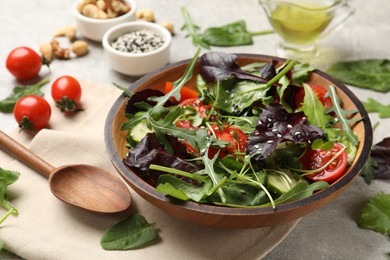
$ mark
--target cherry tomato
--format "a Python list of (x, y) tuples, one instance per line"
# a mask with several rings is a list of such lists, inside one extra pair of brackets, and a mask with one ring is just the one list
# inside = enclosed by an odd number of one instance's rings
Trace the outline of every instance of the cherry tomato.
[(10, 52), (7, 58), (6, 63), (6, 67), (12, 75), (13, 74), (18, 80), (27, 80), (35, 78), (38, 74), (42, 66), (42, 60), (41, 56), (36, 53), (35, 51), (30, 48), (26, 47), (18, 47)]
[(79, 106), (82, 93), (81, 85), (79, 83), (74, 77), (70, 76), (63, 76), (58, 78), (53, 82), (51, 90), (51, 94), (53, 98), (56, 103), (56, 106), (60, 108), (64, 112), (70, 112), (74, 111), (79, 110)]
[(14, 111), (14, 116), (19, 125), (20, 129), (33, 130), (39, 130), (47, 126), (50, 119), (51, 114), (51, 110), (50, 106), (47, 101), (43, 98), (39, 96), (35, 95), (27, 95), (18, 100), (19, 101), (15, 104)]
[[(218, 156), (220, 159), (230, 154), (234, 154), (238, 152), (244, 153), (246, 149), (247, 143), (248, 138), (242, 130), (236, 127), (226, 124), (221, 127), (216, 124), (212, 125), (212, 129), (217, 139), (225, 141), (232, 143), (221, 150)], [(219, 149), (214, 147), (210, 147), (208, 157), (213, 158)]]
[[(186, 86), (183, 86), (180, 91), (180, 93), (181, 97), (179, 102), (181, 102), (188, 99), (194, 98), (198, 98), (198, 93), (197, 91)], [(171, 82), (166, 82), (165, 87), (165, 93), (169, 93), (173, 88), (173, 86)]]
[[(309, 84), (309, 85), (312, 89), (318, 98), (324, 106), (327, 109), (331, 108), (333, 105), (332, 101), (330, 97), (325, 97), (325, 94), (326, 96), (328, 90), (326, 88), (319, 85), (313, 84)], [(296, 107), (301, 107), (305, 95), (305, 91), (303, 87), (301, 87), (299, 91), (298, 91), (296, 95), (295, 102)]]
[(195, 108), (201, 117), (207, 117), (208, 115), (208, 111), (210, 111), (212, 107), (211, 105), (206, 105), (201, 102), (198, 98), (189, 98), (179, 103), (179, 106), (185, 107), (186, 106), (190, 106)]
[(320, 171), (309, 175), (305, 175), (310, 179), (316, 181), (320, 181), (333, 182), (339, 178), (344, 172), (347, 166), (347, 153), (343, 144), (335, 143), (331, 150), (324, 150), (320, 149), (314, 150), (310, 149), (302, 156), (301, 161), (304, 170), (314, 170), (318, 169), (322, 167), (326, 164), (339, 152), (344, 149), (338, 157), (333, 161), (324, 169)]

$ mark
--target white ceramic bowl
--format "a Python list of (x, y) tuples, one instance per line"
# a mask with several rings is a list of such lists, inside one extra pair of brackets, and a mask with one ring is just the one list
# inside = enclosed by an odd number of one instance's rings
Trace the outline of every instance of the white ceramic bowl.
[[(154, 23), (139, 21), (138, 21), (121, 24), (113, 27), (106, 32), (103, 38), (102, 43), (104, 48), (106, 60), (112, 69), (121, 73), (132, 76), (140, 76), (161, 68), (169, 62), (172, 37), (169, 31), (160, 25)], [(135, 53), (125, 52), (114, 49), (111, 45), (112, 42), (120, 36), (133, 31), (138, 31), (140, 30), (149, 30), (161, 36), (164, 41), (163, 45), (157, 49), (149, 52), (141, 53)]]
[(91, 40), (101, 42), (105, 32), (112, 27), (119, 24), (127, 22), (136, 20), (136, 10), (137, 8), (135, 0), (126, 0), (126, 3), (130, 5), (131, 8), (129, 12), (120, 16), (114, 18), (104, 19), (98, 19), (90, 18), (85, 16), (79, 12), (77, 7), (80, 0), (77, 0), (73, 6), (73, 12), (76, 19), (76, 23), (77, 31), (82, 35), (87, 38)]

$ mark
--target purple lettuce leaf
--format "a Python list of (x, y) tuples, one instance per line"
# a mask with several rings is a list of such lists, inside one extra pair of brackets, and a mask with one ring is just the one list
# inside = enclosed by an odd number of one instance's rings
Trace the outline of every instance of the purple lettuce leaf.
[(170, 135), (165, 135), (168, 141), (174, 149), (174, 154), (171, 154), (164, 150), (161, 143), (159, 142), (155, 133), (148, 133), (135, 148), (129, 151), (127, 156), (122, 160), (127, 166), (136, 168), (142, 171), (141, 175), (156, 181), (163, 172), (149, 170), (149, 165), (154, 164), (177, 169), (189, 172), (194, 172), (200, 169), (196, 164), (183, 160), (192, 157), (187, 153), (186, 146), (175, 137)]
[(134, 114), (140, 110), (136, 105), (136, 103), (143, 102), (145, 102), (152, 106), (153, 106), (157, 103), (155, 102), (148, 101), (148, 98), (153, 97), (157, 97), (164, 96), (164, 93), (158, 90), (154, 89), (144, 89), (133, 94), (127, 101), (125, 109), (125, 112), (130, 114)]
[(200, 58), (200, 68), (199, 70), (200, 74), (205, 81), (209, 83), (216, 83), (227, 79), (232, 76), (233, 76), (239, 79), (255, 81), (259, 82), (264, 82), (268, 81), (263, 78), (244, 71), (240, 67), (236, 62), (236, 55), (227, 53), (219, 52), (209, 52), (204, 54)]
[(388, 138), (385, 138), (380, 142), (376, 144), (372, 147), (371, 154), (371, 158), (373, 158), (376, 162), (372, 169), (373, 170), (374, 178), (377, 179), (390, 179), (390, 137), (386, 137)]
[(306, 118), (302, 112), (289, 113), (279, 104), (275, 103), (267, 106), (262, 112), (259, 117), (254, 133), (248, 137), (247, 149), (246, 153), (254, 156), (253, 159), (258, 161), (266, 158), (277, 148), (278, 144), (284, 141), (290, 141), (294, 143), (299, 143), (306, 142), (311, 143), (316, 139), (323, 138), (323, 131), (318, 127), (311, 125), (309, 126), (305, 124)]

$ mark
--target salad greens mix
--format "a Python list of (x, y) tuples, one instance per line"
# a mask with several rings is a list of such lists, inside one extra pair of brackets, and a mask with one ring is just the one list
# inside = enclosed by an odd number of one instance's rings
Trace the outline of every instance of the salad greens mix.
[[(300, 64), (290, 60), (284, 62), (254, 63), (238, 66), (236, 55), (218, 52), (208, 52), (199, 57), (199, 49), (181, 77), (174, 82), (166, 82), (166, 93), (153, 89), (145, 89), (130, 95), (126, 105), (126, 115), (127, 119), (121, 128), (128, 131), (128, 144), (130, 149), (123, 161), (127, 166), (134, 169), (146, 181), (156, 187), (157, 191), (181, 200), (231, 207), (258, 207), (273, 206), (311, 196), (316, 191), (323, 189), (342, 176), (354, 158), (359, 142), (350, 126), (353, 120), (348, 119), (358, 111), (345, 111), (333, 86), (321, 86), (307, 83), (314, 68), (307, 64)], [(193, 76), (196, 77), (196, 91), (185, 85)], [(193, 75), (195, 64), (199, 60), (199, 75)]]

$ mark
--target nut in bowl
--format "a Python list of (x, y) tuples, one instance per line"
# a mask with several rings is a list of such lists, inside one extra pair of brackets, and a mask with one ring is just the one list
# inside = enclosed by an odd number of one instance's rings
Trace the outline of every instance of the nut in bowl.
[[(322, 72), (301, 64), (271, 56), (244, 54), (237, 55), (209, 52), (200, 57), (172, 64), (145, 76), (132, 85), (134, 93), (130, 98), (123, 94), (114, 104), (107, 117), (105, 128), (105, 140), (108, 153), (115, 167), (127, 183), (146, 200), (173, 216), (198, 224), (222, 228), (255, 228), (276, 225), (302, 217), (318, 209), (342, 193), (361, 170), (368, 158), (372, 143), (372, 130), (369, 118), (362, 104), (347, 87)], [(314, 90), (313, 86), (323, 86), (329, 94), (333, 105), (328, 109)], [(317, 163), (307, 165), (301, 159), (314, 152), (318, 152), (312, 161)], [(305, 91), (303, 100), (295, 105), (302, 87)], [(335, 110), (351, 111), (347, 118)], [(325, 119), (326, 123), (317, 121), (317, 117)], [(327, 157), (323, 162), (316, 160)]]
[(104, 49), (106, 59), (110, 67), (114, 70), (121, 73), (132, 76), (140, 76), (161, 68), (169, 62), (172, 37), (169, 31), (160, 25), (148, 22), (137, 21), (135, 22), (130, 22), (118, 25), (107, 31), (103, 38), (102, 42)]
[(92, 1), (84, 0), (77, 0), (74, 4), (72, 10), (76, 20), (76, 25), (78, 32), (87, 38), (94, 41), (101, 42), (104, 34), (107, 30), (116, 25), (127, 22), (136, 20), (136, 10), (137, 8), (135, 0), (117, 0), (113, 1), (97, 0)]

